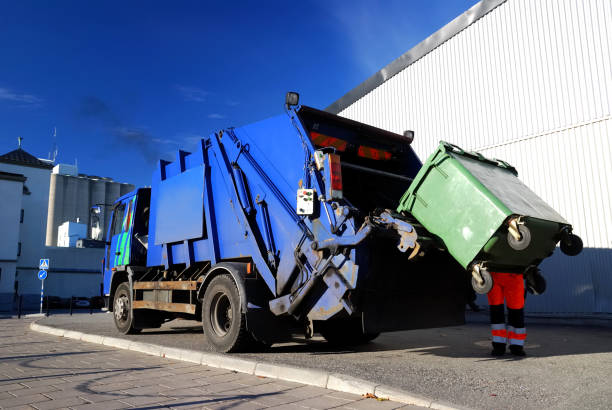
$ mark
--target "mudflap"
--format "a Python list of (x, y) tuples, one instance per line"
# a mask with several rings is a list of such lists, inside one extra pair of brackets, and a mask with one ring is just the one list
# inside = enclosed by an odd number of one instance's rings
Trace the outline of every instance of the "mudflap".
[(372, 267), (365, 281), (360, 297), (364, 333), (373, 333), (461, 325), (465, 323), (465, 306), (468, 295), (468, 281), (464, 269), (446, 252), (435, 249), (428, 250), (425, 256), (409, 262), (406, 254), (398, 252), (392, 244), (383, 239), (378, 239), (375, 244), (370, 243), (370, 249), (367, 256)]
[(298, 329), (297, 322), (291, 317), (280, 317), (276, 316), (266, 309), (250, 309), (246, 314), (246, 323), (247, 329), (256, 340), (263, 343), (269, 344), (289, 341), (293, 338), (293, 333), (299, 330), (303, 333), (303, 329)]

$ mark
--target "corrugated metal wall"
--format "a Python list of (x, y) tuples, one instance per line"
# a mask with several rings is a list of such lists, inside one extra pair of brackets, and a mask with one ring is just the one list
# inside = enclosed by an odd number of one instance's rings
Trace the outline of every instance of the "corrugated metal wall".
[(479, 151), (488, 156), (504, 159), (516, 166), (522, 180), (570, 221), (584, 241), (585, 251), (578, 257), (570, 258), (558, 252), (542, 266), (550, 288), (544, 296), (529, 298), (528, 310), (534, 312), (612, 313), (612, 139), (612, 0), (507, 0), (468, 27), (343, 110), (340, 115), (399, 133), (412, 128), (416, 133), (414, 148), (422, 160), (434, 150), (439, 140), (447, 140), (470, 150)]

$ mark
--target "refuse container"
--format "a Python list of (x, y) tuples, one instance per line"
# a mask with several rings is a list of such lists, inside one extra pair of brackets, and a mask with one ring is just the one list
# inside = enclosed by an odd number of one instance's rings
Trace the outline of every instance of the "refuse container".
[(485, 294), (491, 288), (480, 279), (488, 280), (488, 271), (496, 271), (522, 273), (540, 264), (543, 259), (551, 255), (557, 243), (561, 241), (561, 250), (570, 255), (578, 254), (582, 249), (582, 240), (572, 233), (572, 226), (560, 215), (518, 179), (516, 169), (504, 161), (486, 158), (479, 153), (467, 152), (452, 144), (441, 141), (439, 147), (427, 160), (401, 199), (398, 212), (410, 213), (431, 233), (441, 241), (453, 257), (466, 269), (473, 271), (475, 289)]

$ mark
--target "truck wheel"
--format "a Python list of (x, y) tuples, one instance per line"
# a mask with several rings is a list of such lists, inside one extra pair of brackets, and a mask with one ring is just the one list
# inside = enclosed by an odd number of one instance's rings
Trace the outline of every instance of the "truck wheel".
[(246, 328), (246, 317), (241, 311), (240, 295), (234, 282), (230, 275), (224, 274), (212, 279), (205, 292), (202, 304), (202, 324), (204, 337), (210, 350), (221, 352), (233, 352), (243, 350), (247, 347), (254, 345), (254, 340)]
[(364, 333), (362, 329), (361, 321), (357, 320), (330, 320), (320, 322), (318, 329), (319, 333), (331, 344), (335, 346), (355, 346), (365, 344), (377, 338), (381, 333)]
[(522, 250), (526, 249), (529, 245), (531, 240), (531, 236), (530, 231), (528, 227), (524, 225), (518, 225), (518, 230), (521, 236), (521, 237), (518, 241), (509, 231), (507, 235), (507, 240), (510, 247), (515, 250)]
[(582, 251), (583, 247), (583, 243), (580, 237), (573, 234), (569, 234), (561, 240), (560, 245), (561, 251), (565, 254), (569, 256), (576, 256)]
[(485, 269), (481, 268), (479, 272), (483, 280), (483, 284), (479, 284), (476, 279), (472, 276), (471, 283), (473, 288), (476, 293), (481, 294), (485, 294), (489, 293), (493, 286), (493, 280), (491, 274)]
[(131, 299), (129, 285), (127, 282), (123, 282), (116, 289), (113, 300), (113, 314), (116, 327), (122, 334), (130, 334), (139, 333), (141, 329), (134, 328), (134, 319), (131, 308)]

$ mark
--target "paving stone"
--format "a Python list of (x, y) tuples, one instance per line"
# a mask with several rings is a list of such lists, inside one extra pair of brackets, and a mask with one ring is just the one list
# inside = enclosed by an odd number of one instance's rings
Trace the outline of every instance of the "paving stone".
[(327, 409), (342, 406), (354, 402), (354, 400), (347, 400), (333, 397), (326, 395), (316, 397), (308, 398), (303, 400), (292, 403), (293, 405), (304, 408), (313, 409)]
[(6, 408), (35, 403), (37, 402), (50, 401), (49, 398), (41, 394), (35, 394), (33, 395), (11, 398), (2, 401), (2, 408)]
[(47, 385), (49, 386), (40, 386), (32, 388), (27, 388), (23, 389), (13, 390), (9, 393), (16, 397), (20, 397), (28, 395), (32, 395), (38, 393), (47, 393), (57, 391), (57, 388), (53, 386)]
[[(355, 401), (344, 406), (338, 407), (347, 410), (385, 410), (403, 408), (404, 405), (396, 402), (388, 401), (379, 401), (375, 399), (369, 398)], [(413, 407), (417, 409), (419, 407)]]
[(10, 383), (12, 384), (8, 384), (0, 386), (0, 392), (6, 392), (13, 391), (21, 389), (26, 389), (27, 387), (26, 385), (17, 383)]
[(326, 389), (314, 386), (303, 386), (295, 388), (286, 390), (285, 393), (302, 399), (321, 396), (329, 393), (330, 391)]
[(85, 410), (112, 410), (117, 409), (132, 408), (132, 406), (117, 400), (110, 401), (105, 401), (101, 403), (92, 403), (75, 406), (70, 407), (74, 409)]
[(175, 402), (176, 400), (169, 398), (161, 396), (151, 397), (153, 396), (136, 396), (124, 399), (120, 399), (120, 401), (130, 405), (135, 406), (167, 405), (172, 402)]
[(86, 401), (77, 397), (70, 397), (59, 400), (54, 400), (32, 404), (32, 406), (39, 410), (62, 409), (75, 405), (86, 404)]

